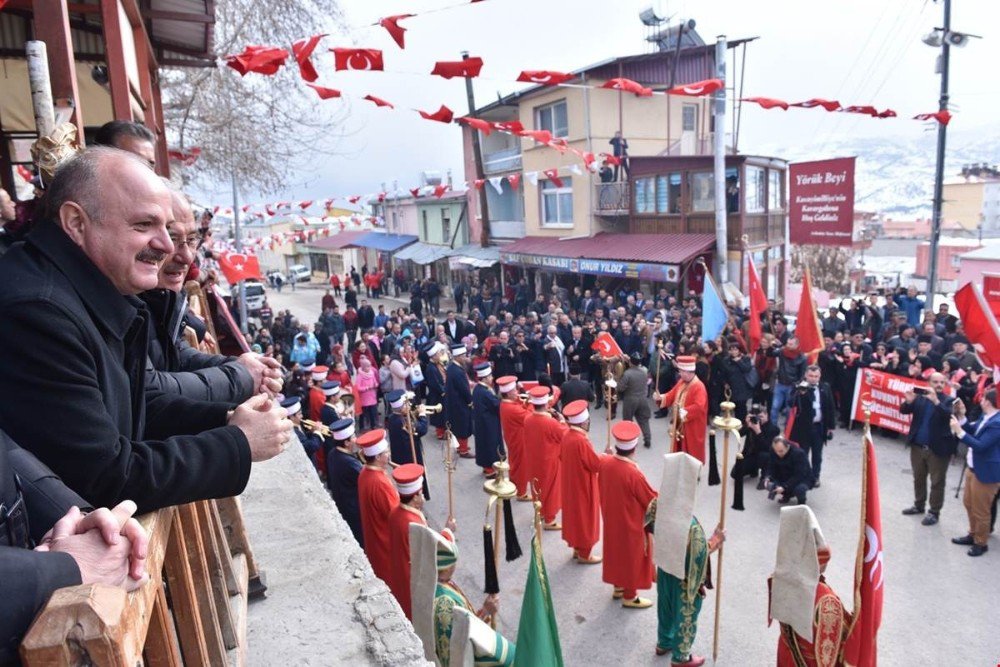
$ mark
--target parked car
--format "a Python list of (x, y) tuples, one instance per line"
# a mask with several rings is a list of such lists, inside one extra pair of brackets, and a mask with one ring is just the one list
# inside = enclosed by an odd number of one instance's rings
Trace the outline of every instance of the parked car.
[(289, 267), (288, 274), (288, 280), (295, 283), (311, 281), (312, 275), (311, 270), (305, 265), (298, 264)]
[(258, 312), (263, 305), (266, 298), (266, 289), (263, 283), (252, 281), (246, 281), (245, 285), (245, 289), (247, 308), (249, 312)]

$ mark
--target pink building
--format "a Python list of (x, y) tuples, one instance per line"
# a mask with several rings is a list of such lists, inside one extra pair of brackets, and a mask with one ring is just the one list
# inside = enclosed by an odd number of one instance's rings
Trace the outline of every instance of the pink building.
[(982, 286), (985, 274), (1000, 275), (1000, 246), (991, 245), (967, 252), (958, 257), (959, 265), (956, 280), (957, 289), (970, 282), (976, 283)]

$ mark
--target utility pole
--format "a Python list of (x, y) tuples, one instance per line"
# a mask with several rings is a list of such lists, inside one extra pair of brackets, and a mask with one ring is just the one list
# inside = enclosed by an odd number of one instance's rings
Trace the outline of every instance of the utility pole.
[[(479, 205), (481, 220), (481, 228), (480, 245), (487, 248), (490, 243), (490, 228), (486, 187), (479, 188)], [(475, 168), (475, 179), (480, 180), (484, 178), (484, 171), (479, 132), (475, 128), (469, 127), (471, 133)], [(474, 99), (473, 87), (471, 78), (465, 77), (465, 84), (470, 117), (476, 110)], [(461, 54), (463, 60), (469, 59), (469, 53), (464, 50)]]
[[(946, 140), (946, 124), (938, 122), (938, 130), (935, 181), (934, 185), (932, 221), (929, 254), (929, 264), (925, 308), (927, 312), (934, 312), (934, 296), (936, 292), (938, 272), (938, 253), (943, 201), (943, 184), (945, 164)], [(950, 32), (951, 0), (944, 0), (943, 30), (941, 44), (940, 66), (941, 82), (940, 88), (939, 111), (947, 111), (949, 103), (949, 63), (950, 47), (948, 36)]]
[(726, 188), (725, 177), (725, 139), (724, 135), (726, 100), (726, 62), (727, 40), (725, 35), (719, 35), (717, 39), (715, 51), (716, 69), (716, 77), (722, 81), (723, 85), (714, 95), (713, 106), (714, 117), (713, 138), (715, 220), (716, 248), (716, 269), (715, 274), (720, 287), (729, 280), (728, 271), (727, 216), (725, 192)]
[[(243, 253), (243, 248), (241, 234), (238, 189), (234, 152), (234, 147), (231, 124), (228, 131), (229, 143), (229, 152), (233, 206), (233, 222), (234, 246), (237, 253)], [(244, 334), (248, 333), (248, 316), (246, 300), (245, 280), (240, 280), (238, 284), (240, 328)]]

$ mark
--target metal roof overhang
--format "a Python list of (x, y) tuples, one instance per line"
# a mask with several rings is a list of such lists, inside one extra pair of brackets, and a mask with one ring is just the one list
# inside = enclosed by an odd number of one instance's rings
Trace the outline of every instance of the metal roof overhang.
[(418, 241), (418, 237), (414, 235), (409, 235), (389, 234), (377, 232), (369, 232), (352, 243), (358, 247), (370, 248), (381, 251), (393, 252)]
[(427, 265), (449, 256), (450, 250), (447, 246), (435, 245), (418, 241), (403, 248), (394, 254), (393, 258), (397, 260), (408, 260), (420, 265)]

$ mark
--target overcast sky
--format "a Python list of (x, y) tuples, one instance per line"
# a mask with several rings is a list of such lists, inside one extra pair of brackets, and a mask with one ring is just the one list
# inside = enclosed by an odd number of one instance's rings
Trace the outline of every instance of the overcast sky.
[[(461, 182), (461, 136), (459, 128), (426, 121), (405, 108), (435, 110), (443, 102), (459, 115), (468, 112), (463, 79), (445, 80), (427, 75), (436, 60), (458, 60), (462, 49), (485, 59), (481, 78), (474, 80), (478, 106), (519, 88), (513, 80), (522, 69), (574, 70), (611, 57), (649, 52), (638, 12), (651, 4), (659, 15), (696, 19), (698, 32), (709, 43), (722, 33), (731, 39), (755, 36), (761, 38), (748, 45), (744, 95), (770, 96), (792, 101), (814, 97), (836, 98), (843, 104), (868, 104), (895, 109), (902, 118), (879, 120), (813, 109), (765, 110), (745, 104), (740, 137), (741, 153), (787, 141), (787, 146), (813, 146), (816, 158), (828, 157), (823, 143), (850, 135), (926, 135), (929, 160), (933, 160), (934, 135), (909, 115), (936, 111), (940, 80), (933, 71), (938, 50), (922, 44), (920, 37), (942, 22), (942, 3), (929, 0), (773, 0), (750, 2), (743, 0), (510, 0), (488, 0), (406, 19), (406, 49), (400, 51), (381, 27), (365, 27), (382, 16), (435, 9), (451, 4), (455, 0), (342, 0), (353, 34), (328, 37), (326, 44), (384, 49), (386, 72), (334, 72), (331, 55), (319, 60), (320, 81), (358, 99), (370, 93), (396, 103), (397, 110), (378, 109), (366, 102), (348, 102), (351, 111), (343, 137), (336, 142), (337, 156), (323, 158), (289, 178), (288, 198), (316, 198), (373, 192), (397, 180), (400, 188), (418, 186), (420, 171), (452, 169)], [(953, 0), (952, 29), (983, 35), (963, 49), (951, 49), (952, 127), (998, 129), (996, 108), (1000, 105), (1000, 0)], [(319, 115), (346, 101), (333, 100), (316, 104)]]

